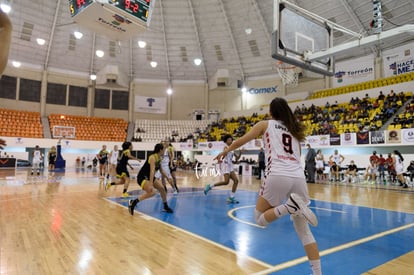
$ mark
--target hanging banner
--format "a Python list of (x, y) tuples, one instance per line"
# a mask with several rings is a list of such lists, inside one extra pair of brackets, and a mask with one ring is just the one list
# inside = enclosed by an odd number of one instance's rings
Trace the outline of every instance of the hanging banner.
[(135, 96), (135, 100), (134, 109), (135, 112), (150, 113), (165, 114), (167, 110), (167, 98), (165, 97), (151, 97), (139, 96)]
[(410, 144), (414, 143), (414, 129), (412, 128), (410, 129), (403, 129), (401, 130), (402, 142), (404, 144)]
[(387, 131), (386, 139), (386, 143), (401, 143), (401, 130), (397, 129), (399, 130), (391, 130)]
[(383, 61), (384, 77), (389, 77), (402, 74), (407, 73), (414, 71), (414, 59), (413, 50), (414, 46), (413, 43), (398, 47), (388, 51), (384, 51), (383, 56)]
[(370, 136), (371, 144), (384, 144), (385, 142), (385, 132), (383, 131), (372, 131)]
[(335, 66), (335, 70), (336, 72), (334, 76), (333, 87), (339, 87), (359, 83), (367, 81), (374, 80), (375, 78), (374, 62), (374, 58), (371, 54), (370, 56), (336, 63)]
[(344, 133), (342, 134), (341, 135), (341, 144), (344, 145), (355, 145), (356, 143), (356, 133)]

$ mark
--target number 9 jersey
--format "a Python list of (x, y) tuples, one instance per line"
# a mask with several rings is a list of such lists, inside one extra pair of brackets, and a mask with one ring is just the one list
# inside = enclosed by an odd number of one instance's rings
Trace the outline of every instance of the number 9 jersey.
[(304, 171), (300, 161), (301, 153), (301, 149), (299, 141), (293, 136), (282, 122), (277, 120), (268, 120), (268, 126), (263, 136), (263, 140), (266, 159), (266, 167), (265, 174), (266, 176), (273, 175), (300, 178), (305, 178)]

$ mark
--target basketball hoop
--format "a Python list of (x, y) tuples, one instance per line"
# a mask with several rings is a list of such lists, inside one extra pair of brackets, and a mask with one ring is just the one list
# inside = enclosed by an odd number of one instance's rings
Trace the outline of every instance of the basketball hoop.
[(276, 65), (278, 73), (282, 80), (282, 83), (285, 85), (297, 86), (298, 85), (298, 81), (299, 73), (296, 72), (296, 66), (282, 62), (283, 61), (277, 61)]

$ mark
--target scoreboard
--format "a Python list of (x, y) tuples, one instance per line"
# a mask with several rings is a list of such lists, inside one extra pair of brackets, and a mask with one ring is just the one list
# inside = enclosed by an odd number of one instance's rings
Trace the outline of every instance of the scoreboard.
[(105, 35), (112, 39), (118, 40), (122, 40), (130, 38), (146, 30), (149, 26), (155, 0), (69, 0), (69, 7), (70, 13), (75, 22), (84, 27), (101, 34)]

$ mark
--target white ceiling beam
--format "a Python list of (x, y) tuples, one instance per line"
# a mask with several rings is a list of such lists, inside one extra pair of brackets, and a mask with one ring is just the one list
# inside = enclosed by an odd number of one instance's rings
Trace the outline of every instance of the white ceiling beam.
[[(341, 0), (341, 2), (343, 6), (351, 18), (354, 23), (363, 31), (362, 34), (365, 35), (367, 34), (367, 31), (360, 20), (357, 16), (355, 12), (346, 0)], [(378, 55), (379, 51), (377, 47), (376, 46), (374, 47), (370, 47), (372, 52)]]
[(235, 42), (235, 41), (232, 29), (229, 23), (228, 17), (224, 7), (223, 2), (222, 0), (218, 0), (219, 5), (223, 15), (224, 15), (224, 19), (226, 24), (229, 36), (232, 43), (233, 48), (234, 48), (238, 63), (241, 75), (243, 82), (245, 79), (245, 75), (241, 61), (241, 59), (239, 51), (236, 43)]
[(268, 45), (271, 45), (271, 32), (267, 27), (265, 23), (263, 15), (261, 11), (258, 6), (257, 1), (258, 0), (250, 0), (252, 5), (253, 6), (256, 13), (258, 17), (264, 31), (266, 38), (268, 42)]
[(96, 41), (96, 34), (94, 31), (92, 38), (92, 44), (90, 66), (90, 73), (97, 73), (95, 69), (95, 57)]
[(197, 42), (196, 40), (199, 49), (204, 69), (203, 74), (204, 72), (204, 78), (206, 82), (207, 80), (207, 73), (206, 60), (205, 60), (201, 44), (200, 39), (199, 30), (198, 26), (194, 12), (194, 9), (192, 4), (192, 0), (188, 0), (188, 4), (189, 4), (193, 22), (197, 39)]
[(61, 0), (58, 0), (56, 6), (54, 17), (51, 30), (49, 37), (48, 46), (45, 60), (44, 64), (44, 68), (46, 71), (49, 63), (49, 62), (51, 50), (53, 42), (54, 35), (59, 12), (61, 3)]
[(163, 39), (165, 50), (165, 57), (167, 72), (167, 76), (170, 86), (172, 81), (171, 77), (169, 57), (167, 40), (166, 35), (165, 24), (164, 19), (164, 15), (163, 4), (162, 6), (163, 1), (159, 1), (160, 5), (161, 21), (163, 37)]
[(332, 47), (332, 48), (320, 51), (314, 53), (310, 52), (305, 52), (304, 57), (304, 61), (314, 61), (326, 58), (345, 52), (350, 51), (353, 49), (361, 47), (368, 47), (372, 46), (377, 43), (379, 43), (387, 39), (394, 37), (398, 35), (414, 35), (414, 24), (408, 24), (403, 26), (399, 27), (386, 31), (384, 31), (378, 34), (368, 36), (357, 40)]

